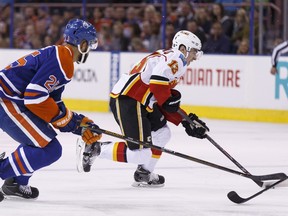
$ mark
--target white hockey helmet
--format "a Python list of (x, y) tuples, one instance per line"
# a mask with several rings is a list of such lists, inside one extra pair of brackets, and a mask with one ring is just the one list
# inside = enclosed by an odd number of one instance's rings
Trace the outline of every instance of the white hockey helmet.
[(176, 33), (172, 41), (172, 48), (180, 49), (178, 48), (182, 45), (184, 45), (185, 46), (187, 51), (190, 52), (190, 50), (194, 48), (195, 49), (199, 51), (201, 48), (202, 47), (200, 39), (194, 34), (192, 32), (185, 30), (181, 30)]

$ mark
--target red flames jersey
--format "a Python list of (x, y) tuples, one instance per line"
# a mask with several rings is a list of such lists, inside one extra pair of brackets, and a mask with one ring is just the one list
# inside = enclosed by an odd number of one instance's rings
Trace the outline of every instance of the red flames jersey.
[[(157, 102), (160, 107), (171, 95), (171, 89), (175, 87), (180, 79), (186, 71), (187, 63), (183, 53), (178, 50), (174, 49), (170, 49), (168, 50), (159, 50), (145, 57), (132, 68), (128, 74), (123, 74), (119, 80), (114, 86), (110, 95), (111, 97), (116, 98), (120, 95), (125, 95), (135, 99), (145, 106), (148, 111), (152, 111), (153, 104)], [(172, 122), (178, 125), (182, 118), (175, 112), (174, 116), (178, 120)]]
[(161, 106), (171, 95), (171, 88), (174, 88), (177, 84), (180, 77), (185, 73), (187, 65), (184, 55), (178, 50), (174, 49), (170, 49), (168, 50), (159, 50), (145, 57), (132, 68), (129, 74), (123, 74), (119, 80), (114, 87), (110, 95), (114, 98), (118, 97), (120, 95), (126, 95), (138, 101), (152, 111), (153, 104), (157, 102)]

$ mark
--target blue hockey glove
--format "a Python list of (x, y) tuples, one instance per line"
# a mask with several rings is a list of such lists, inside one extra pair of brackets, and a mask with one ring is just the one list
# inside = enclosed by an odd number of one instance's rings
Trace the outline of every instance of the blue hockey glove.
[(83, 115), (80, 115), (71, 111), (65, 107), (64, 103), (61, 103), (57, 106), (59, 106), (60, 111), (58, 115), (56, 117), (52, 118), (51, 123), (53, 126), (54, 127), (58, 129), (62, 132), (72, 132), (76, 130), (79, 126), (81, 122), (84, 117)]

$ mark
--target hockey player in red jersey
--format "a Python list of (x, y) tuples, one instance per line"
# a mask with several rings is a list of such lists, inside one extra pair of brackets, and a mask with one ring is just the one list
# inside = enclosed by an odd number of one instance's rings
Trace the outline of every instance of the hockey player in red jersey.
[(91, 49), (96, 49), (98, 45), (95, 28), (89, 23), (79, 19), (73, 19), (67, 23), (64, 33), (65, 45), (50, 46), (36, 51), (19, 59), (0, 71), (0, 128), (4, 131), (20, 144), (18, 148), (9, 156), (0, 160), (0, 177), (5, 181), (1, 189), (3, 196), (16, 196), (28, 199), (34, 199), (38, 197), (39, 193), (38, 189), (28, 185), (29, 179), (36, 170), (49, 165), (58, 160), (61, 156), (62, 150), (61, 145), (56, 137), (57, 134), (53, 127), (62, 132), (71, 132), (81, 136), (85, 143), (89, 144), (93, 143), (101, 138), (101, 134), (92, 133), (90, 130), (81, 128), (82, 123), (97, 126), (93, 121), (83, 115), (69, 110), (60, 98), (66, 84), (70, 82), (73, 76), (74, 66), (74, 62), (81, 63), (85, 62)]
[[(209, 130), (205, 123), (198, 119), (196, 115), (192, 113), (188, 116), (192, 119), (202, 123), (203, 127), (196, 127), (192, 128), (188, 122), (182, 119), (181, 115), (177, 112), (180, 107), (180, 102), (181, 96), (180, 92), (174, 89), (178, 81), (184, 74), (188, 65), (202, 55), (201, 48), (201, 42), (197, 36), (187, 30), (181, 30), (174, 36), (172, 48), (167, 50), (159, 50), (147, 56), (137, 63), (128, 74), (124, 74), (115, 85), (111, 93), (110, 107), (116, 121), (119, 125), (123, 134), (141, 141), (150, 142), (154, 145), (164, 147), (169, 140), (171, 133), (167, 124), (167, 120), (177, 125), (182, 123), (188, 135), (198, 138), (206, 138), (205, 132)], [(156, 164), (161, 155), (160, 151), (143, 147), (133, 143), (128, 142), (104, 143), (97, 142), (89, 146), (80, 141), (78, 144), (81, 150), (84, 150), (84, 155), (80, 150), (78, 155), (78, 171), (90, 171), (90, 167), (96, 157), (108, 159), (120, 162), (133, 163), (137, 164), (138, 166), (134, 174), (134, 181), (133, 186), (140, 186), (159, 187), (163, 186), (165, 181), (164, 177), (153, 172)]]

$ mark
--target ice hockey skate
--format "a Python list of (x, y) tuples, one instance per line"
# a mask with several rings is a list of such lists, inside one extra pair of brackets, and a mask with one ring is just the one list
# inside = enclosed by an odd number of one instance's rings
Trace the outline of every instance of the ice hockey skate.
[(78, 172), (90, 172), (92, 164), (93, 164), (96, 158), (100, 155), (101, 151), (101, 146), (106, 144), (110, 144), (112, 142), (96, 142), (90, 145), (87, 145), (82, 139), (78, 139), (77, 142), (76, 150), (77, 164), (77, 168)]
[(37, 188), (29, 186), (30, 185), (20, 185), (14, 181), (14, 178), (9, 178), (5, 180), (4, 183), (1, 188), (1, 192), (4, 196), (4, 197), (8, 199), (12, 198), (27, 199), (37, 199), (37, 198), (39, 195), (39, 191)]
[(134, 178), (135, 182), (131, 185), (134, 187), (162, 187), (164, 186), (165, 178), (162, 176), (151, 172), (145, 169), (140, 165), (138, 165), (137, 169), (134, 174)]

